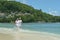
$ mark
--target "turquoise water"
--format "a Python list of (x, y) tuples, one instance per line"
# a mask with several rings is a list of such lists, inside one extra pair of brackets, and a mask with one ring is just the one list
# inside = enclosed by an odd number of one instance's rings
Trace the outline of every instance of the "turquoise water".
[[(48, 32), (58, 34), (60, 34), (60, 23), (22, 23), (22, 24), (21, 28), (24, 29), (28, 30), (39, 31), (40, 33), (40, 31), (44, 32)], [(0, 27), (7, 28), (14, 28), (15, 26), (15, 24), (7, 23), (0, 23)]]

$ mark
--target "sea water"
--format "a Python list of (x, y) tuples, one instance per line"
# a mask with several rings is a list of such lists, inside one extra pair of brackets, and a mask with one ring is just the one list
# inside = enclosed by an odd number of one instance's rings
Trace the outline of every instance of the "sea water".
[[(35, 31), (42, 32), (46, 32), (50, 33), (59, 34), (60, 36), (60, 23), (22, 23), (22, 25), (23, 26), (19, 27), (25, 30)], [(0, 28), (10, 28), (10, 29), (15, 27), (15, 24), (11, 23), (0, 23)]]

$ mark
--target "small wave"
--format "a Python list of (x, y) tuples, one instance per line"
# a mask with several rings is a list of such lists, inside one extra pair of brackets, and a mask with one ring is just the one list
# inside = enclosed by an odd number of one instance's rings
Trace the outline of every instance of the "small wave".
[[(50, 35), (56, 36), (60, 36), (60, 35), (52, 33), (45, 32), (33, 31), (21, 29), (19, 29), (19, 32), (23, 32), (34, 33), (38, 33), (48, 35), (52, 36)], [(15, 28), (0, 28), (0, 33), (9, 34), (17, 32), (17, 29)]]
[[(0, 28), (0, 33), (9, 33), (16, 32), (18, 30), (15, 28)], [(19, 29), (20, 32), (28, 32), (32, 33), (30, 32), (35, 33), (40, 33), (36, 31), (25, 30), (23, 29)]]

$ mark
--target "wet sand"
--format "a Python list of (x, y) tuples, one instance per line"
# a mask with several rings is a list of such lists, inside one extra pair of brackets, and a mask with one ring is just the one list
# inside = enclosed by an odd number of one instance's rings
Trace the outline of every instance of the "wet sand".
[(60, 37), (59, 36), (47, 35), (39, 33), (31, 33), (21, 32), (20, 34), (18, 33), (14, 33), (13, 35), (9, 34), (6, 34), (0, 33), (0, 40), (60, 40)]
[[(14, 31), (16, 32), (12, 31), (14, 32), (9, 31), (8, 33), (8, 31), (4, 31), (4, 34), (3, 32), (1, 33), (0, 34), (0, 40), (60, 40), (60, 36), (58, 35), (45, 33), (43, 32), (35, 32), (31, 31), (33, 32), (29, 31), (31, 32), (27, 31), (23, 30), (25, 31)], [(7, 33), (7, 34), (6, 35), (6, 33)]]

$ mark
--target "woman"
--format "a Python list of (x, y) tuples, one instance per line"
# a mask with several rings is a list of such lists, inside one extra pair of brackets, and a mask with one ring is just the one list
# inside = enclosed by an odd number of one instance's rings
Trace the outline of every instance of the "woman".
[(22, 21), (21, 18), (17, 18), (17, 20), (15, 22), (17, 29), (18, 29), (18, 31), (21, 26)]

